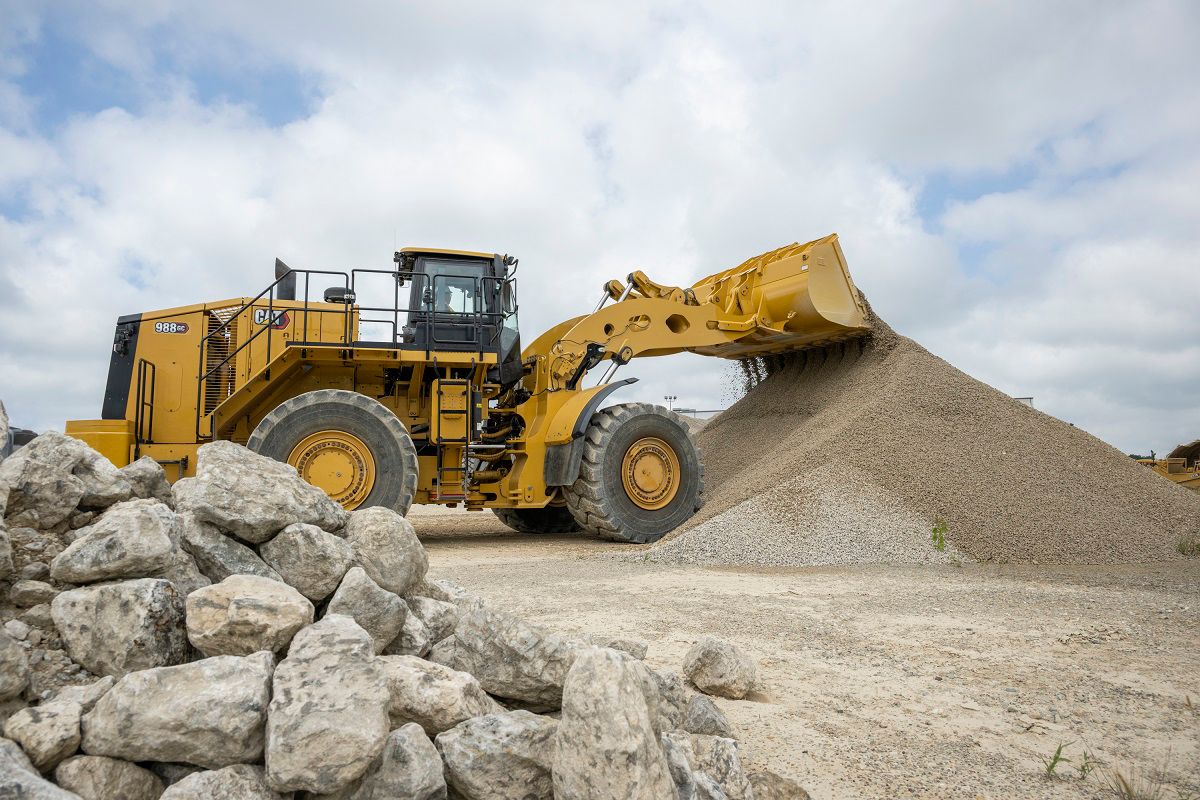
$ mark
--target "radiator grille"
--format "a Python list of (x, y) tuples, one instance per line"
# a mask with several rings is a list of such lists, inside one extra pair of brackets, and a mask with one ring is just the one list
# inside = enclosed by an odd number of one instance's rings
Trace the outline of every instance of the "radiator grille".
[[(237, 329), (238, 319), (234, 316), (239, 307), (228, 307), (207, 311), (206, 316), (206, 336), (208, 336), (205, 346), (203, 374), (212, 372), (202, 386), (203, 402), (203, 415), (210, 415), (218, 405), (231, 395), (235, 388), (235, 367), (236, 359), (229, 357), (236, 351), (238, 342)], [(227, 321), (229, 325), (219, 332), (214, 334)]]

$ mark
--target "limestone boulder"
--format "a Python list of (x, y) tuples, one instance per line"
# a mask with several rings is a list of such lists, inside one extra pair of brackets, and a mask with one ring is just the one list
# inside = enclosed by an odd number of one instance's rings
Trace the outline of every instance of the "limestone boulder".
[(215, 584), (234, 574), (247, 574), (282, 581), (281, 576), (264, 562), (253, 549), (226, 535), (215, 525), (198, 520), (190, 513), (180, 514), (180, 536), (183, 549), (192, 556), (200, 572)]
[(60, 763), (54, 773), (55, 782), (62, 788), (73, 792), (86, 800), (157, 800), (163, 792), (163, 782), (153, 773), (127, 761), (97, 756), (75, 756)]
[(11, 454), (13, 449), (13, 443), (8, 416), (2, 400), (0, 400), (0, 463)]
[(382, 750), (389, 730), (387, 683), (374, 654), (372, 637), (348, 616), (333, 614), (299, 632), (294, 638), (287, 657), (275, 671), (267, 730), (265, 759), (268, 783), (277, 792), (302, 791), (325, 794), (341, 791), (363, 775)]
[(312, 524), (327, 530), (338, 530), (345, 525), (346, 512), (323, 491), (301, 479), (294, 467), (260, 455), (230, 441), (216, 441), (204, 445), (198, 449), (196, 476), (178, 481), (172, 487), (177, 509), (192, 513), (200, 521), (210, 523), (253, 544), (265, 542), (289, 525), (296, 523)]
[(555, 796), (551, 772), (554, 755), (556, 732), (560, 724), (554, 719), (519, 710), (469, 719), (437, 736), (435, 742), (445, 764), (445, 777), (450, 790), (469, 800), (492, 798), (499, 800), (550, 800)]
[(264, 769), (259, 765), (232, 765), (216, 770), (195, 772), (172, 784), (161, 796), (161, 800), (215, 800), (222, 798), (241, 800), (284, 800), (285, 796), (272, 791), (267, 783)]
[(662, 672), (652, 670), (650, 676), (656, 685), (658, 697), (658, 724), (657, 728), (659, 732), (681, 729), (684, 724), (691, 698), (696, 693), (689, 688), (677, 672)]
[(447, 793), (442, 760), (435, 746), (418, 724), (409, 723), (390, 733), (380, 754), (370, 766), (362, 779), (351, 788), (332, 797), (343, 800), (445, 800)]
[[(14, 573), (14, 563), (11, 536), (3, 520), (3, 503), (0, 502), (0, 580), (6, 579)], [(0, 484), (0, 501), (5, 488)]]
[(741, 699), (754, 689), (756, 682), (756, 666), (752, 660), (727, 641), (711, 636), (705, 636), (695, 643), (686, 654), (684, 662), (684, 674), (702, 692), (732, 699)]
[(9, 633), (5, 628), (0, 628), (0, 702), (21, 695), (29, 681), (29, 667), (28, 660), (25, 650)]
[(419, 724), (429, 736), (434, 736), (470, 718), (503, 712), (503, 708), (485, 692), (473, 676), (414, 656), (383, 656), (378, 659), (385, 675), (389, 696), (388, 714), (392, 728), (411, 722)]
[(61, 760), (77, 752), (80, 742), (80, 722), (83, 708), (79, 703), (66, 700), (58, 700), (23, 709), (9, 717), (4, 726), (4, 735), (20, 745), (35, 767), (42, 772), (51, 771)]
[(154, 577), (160, 577), (172, 583), (181, 597), (186, 597), (195, 590), (211, 585), (211, 581), (199, 571), (197, 564), (191, 556), (177, 545), (172, 553), (171, 560), (167, 567), (154, 574)]
[(588, 648), (580, 650), (567, 676), (563, 694), (561, 723), (558, 730), (553, 768), (554, 797), (564, 800), (579, 798), (643, 798), (647, 800), (673, 797), (674, 783), (655, 728), (656, 700), (652, 695), (653, 681), (645, 665), (623, 653), (607, 648)]
[(79, 440), (54, 431), (49, 431), (37, 437), (18, 452), (0, 463), (0, 484), (8, 489), (5, 516), (9, 526), (49, 530), (67, 521), (78, 507), (102, 508), (132, 497), (132, 487), (111, 462)]
[(760, 768), (749, 772), (748, 776), (753, 792), (754, 800), (810, 800), (810, 796), (795, 779), (789, 777), (767, 769)]
[(76, 539), (51, 562), (51, 577), (57, 581), (78, 584), (122, 578), (146, 577), (157, 574), (172, 564), (176, 550), (177, 534), (174, 530), (178, 523), (175, 513), (165, 505), (155, 500), (138, 500), (123, 501), (111, 507), (91, 525), (80, 529)]
[(382, 507), (373, 507), (352, 512), (346, 525), (346, 536), (353, 549), (358, 563), (377, 584), (389, 591), (402, 596), (407, 595), (424, 580), (428, 566), (427, 556), (410, 523), (393, 510)]
[(674, 748), (683, 753), (695, 780), (714, 783), (719, 789), (722, 795), (730, 800), (755, 800), (756, 795), (742, 766), (736, 740), (728, 738), (682, 733), (666, 733), (661, 736), (665, 746)]
[(169, 481), (163, 468), (155, 459), (149, 456), (144, 456), (136, 461), (118, 470), (130, 484), (134, 498), (152, 499), (173, 507), (174, 499)]
[(184, 663), (188, 654), (183, 600), (170, 582), (160, 579), (148, 578), (84, 587), (60, 593), (51, 604), (51, 616), (70, 657), (94, 674), (120, 676), (133, 671)]
[(264, 561), (281, 576), (283, 580), (314, 602), (321, 602), (337, 588), (343, 577), (353, 564), (354, 554), (347, 541), (316, 526), (304, 523), (295, 523), (287, 527), (271, 540), (260, 546), (259, 551)]
[(407, 612), (407, 605), (400, 632), (389, 644), (385, 646), (382, 652), (388, 655), (412, 655), (424, 657), (428, 654), (432, 646), (428, 631), (423, 622), (415, 615)]
[(12, 604), (20, 608), (29, 608), (44, 603), (49, 603), (59, 593), (59, 589), (46, 582), (37, 580), (19, 580), (12, 584), (9, 594), (9, 599)]
[(85, 753), (135, 761), (150, 761), (192, 764), (210, 769), (261, 760), (274, 661), (272, 654), (264, 652), (245, 657), (219, 656), (177, 666), (148, 669), (123, 676), (83, 718), (82, 748)]
[(421, 596), (410, 596), (407, 602), (409, 611), (422, 621), (432, 642), (437, 642), (452, 634), (457, 624), (459, 616), (458, 607), (452, 603)]
[(346, 572), (338, 588), (327, 605), (327, 613), (349, 616), (371, 635), (376, 653), (381, 652), (401, 633), (409, 608), (399, 596), (387, 591), (374, 582), (361, 567), (354, 567)]
[(79, 795), (61, 788), (46, 780), (39, 774), (17, 744), (9, 740), (0, 738), (0, 797), (16, 800), (81, 800)]
[(452, 580), (445, 579), (427, 580), (414, 589), (412, 594), (453, 603), (458, 607), (461, 615), (484, 605), (483, 599), (478, 595), (468, 590)]
[(461, 617), (454, 633), (454, 667), (475, 676), (486, 691), (496, 696), (553, 709), (561, 704), (563, 683), (581, 647), (579, 643), (525, 622), (510, 614), (480, 607)]
[(619, 637), (592, 635), (587, 640), (592, 646), (614, 649), (625, 653), (639, 660), (644, 660), (648, 650), (648, 643), (642, 640)]
[(261, 651), (280, 653), (286, 648), (296, 633), (314, 621), (314, 608), (311, 602), (291, 586), (271, 579), (250, 575), (232, 575), (221, 582), (195, 591), (186, 598), (186, 625), (189, 642), (206, 656), (233, 655), (245, 656)]
[(681, 728), (688, 733), (729, 738), (733, 738), (733, 730), (728, 720), (724, 714), (709, 697), (697, 694), (692, 697), (688, 705)]

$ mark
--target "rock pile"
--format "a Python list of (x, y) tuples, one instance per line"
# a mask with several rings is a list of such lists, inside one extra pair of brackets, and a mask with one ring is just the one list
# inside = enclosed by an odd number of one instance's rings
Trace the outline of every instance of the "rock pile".
[(561, 636), (494, 608), (458, 585), (429, 578), (427, 555), (405, 518), (381, 507), (347, 513), (290, 469), (225, 441), (200, 448), (196, 476), (169, 486), (160, 467), (149, 459), (119, 470), (81, 443), (59, 434), (45, 434), (0, 464), (0, 720), (0, 796), (39, 798), (341, 798), (688, 798), (772, 800), (807, 796), (784, 776), (745, 767), (728, 721), (705, 693), (742, 698), (755, 685), (754, 663), (721, 641), (705, 639), (687, 655), (686, 678), (647, 667), (643, 642), (587, 641)]

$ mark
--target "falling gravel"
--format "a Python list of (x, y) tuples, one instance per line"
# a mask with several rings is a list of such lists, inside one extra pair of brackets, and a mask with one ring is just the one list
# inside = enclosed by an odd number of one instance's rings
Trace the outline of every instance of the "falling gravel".
[[(1145, 563), (1179, 558), (1175, 547), (1183, 537), (1200, 533), (1200, 495), (1179, 488), (1086, 432), (1025, 405), (968, 376), (873, 317), (871, 338), (757, 364), (745, 396), (695, 435), (706, 461), (706, 504), (692, 520), (654, 547), (655, 560), (716, 564), (796, 565), (848, 563), (914, 563), (958, 558), (999, 563)], [(945, 549), (935, 546), (933, 528), (944, 532)]]

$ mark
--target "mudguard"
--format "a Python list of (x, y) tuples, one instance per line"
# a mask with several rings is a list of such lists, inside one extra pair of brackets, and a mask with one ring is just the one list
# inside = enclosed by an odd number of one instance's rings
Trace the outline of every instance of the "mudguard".
[(579, 474), (583, 453), (583, 438), (592, 416), (611, 393), (622, 387), (636, 382), (638, 378), (629, 378), (581, 392), (561, 408), (552, 421), (548, 433), (544, 469), (545, 482), (547, 486), (566, 486), (574, 483)]

